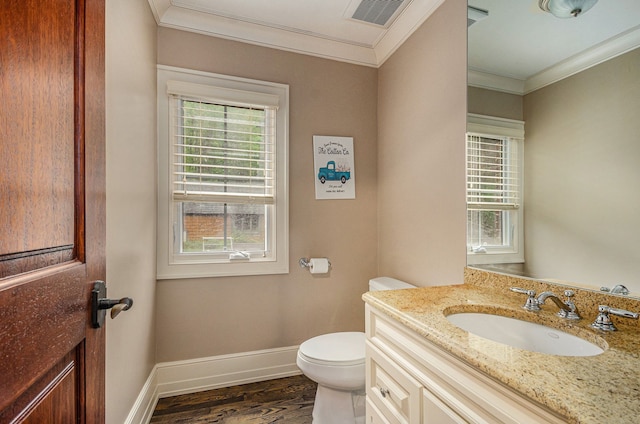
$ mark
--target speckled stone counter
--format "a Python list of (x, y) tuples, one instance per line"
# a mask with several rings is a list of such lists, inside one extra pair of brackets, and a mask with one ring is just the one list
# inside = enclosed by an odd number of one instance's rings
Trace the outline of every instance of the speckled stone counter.
[[(597, 304), (603, 304), (636, 312), (640, 312), (640, 301), (576, 289), (575, 302), (583, 318), (579, 321), (569, 321), (555, 316), (558, 308), (550, 301), (538, 312), (530, 312), (522, 309), (526, 296), (509, 291), (508, 287), (517, 286), (542, 292), (547, 289), (561, 296), (565, 287), (495, 274), (489, 272), (466, 269), (464, 285), (432, 287), (364, 293), (363, 298), (367, 303), (500, 382), (565, 417), (569, 423), (640, 423), (640, 326), (636, 320), (612, 317), (619, 331), (606, 333), (589, 327), (597, 315)], [(586, 339), (605, 349), (601, 355), (586, 357), (565, 357), (532, 352), (510, 347), (473, 335), (449, 323), (445, 316), (457, 312), (483, 312), (513, 317), (550, 326)]]

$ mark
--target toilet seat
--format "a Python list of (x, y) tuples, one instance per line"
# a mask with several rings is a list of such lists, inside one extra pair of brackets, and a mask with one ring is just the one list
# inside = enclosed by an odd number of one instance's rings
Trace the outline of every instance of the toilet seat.
[(310, 339), (302, 343), (299, 348), (299, 355), (303, 357), (306, 361), (319, 365), (336, 366), (349, 366), (360, 365), (365, 362), (365, 335), (361, 332), (342, 332), (321, 335)]

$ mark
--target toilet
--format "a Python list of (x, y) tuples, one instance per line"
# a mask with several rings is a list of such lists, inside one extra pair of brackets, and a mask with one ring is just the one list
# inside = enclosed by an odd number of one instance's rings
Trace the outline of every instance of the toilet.
[[(340, 332), (321, 335), (307, 340), (300, 345), (297, 355), (297, 365), (304, 375), (318, 384), (313, 411), (313, 424), (364, 424), (365, 420), (365, 334), (361, 332)], [(380, 277), (369, 280), (369, 291), (376, 291), (412, 288), (416, 286), (388, 277)]]

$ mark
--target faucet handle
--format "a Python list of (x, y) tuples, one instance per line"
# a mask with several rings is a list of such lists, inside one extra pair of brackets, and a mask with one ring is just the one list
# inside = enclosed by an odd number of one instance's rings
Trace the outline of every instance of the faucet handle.
[(576, 306), (572, 299), (575, 295), (575, 292), (572, 290), (565, 290), (563, 295), (567, 298), (564, 303), (572, 310), (570, 311), (566, 311), (561, 309), (557, 314), (559, 316), (563, 318), (573, 320), (578, 320), (582, 318), (580, 316)]
[(527, 295), (528, 297), (524, 305), (523, 304), (523, 308), (530, 311), (538, 311), (541, 309), (539, 303), (535, 297), (536, 293), (534, 290), (529, 290), (521, 288), (515, 287), (511, 287), (510, 290), (514, 292)]
[(620, 316), (621, 317), (633, 319), (639, 319), (640, 314), (621, 309), (616, 308), (612, 308), (608, 306), (604, 305), (599, 305), (598, 309), (599, 313), (595, 321), (590, 325), (594, 328), (599, 329), (605, 331), (616, 331), (617, 329), (611, 320), (610, 315)]

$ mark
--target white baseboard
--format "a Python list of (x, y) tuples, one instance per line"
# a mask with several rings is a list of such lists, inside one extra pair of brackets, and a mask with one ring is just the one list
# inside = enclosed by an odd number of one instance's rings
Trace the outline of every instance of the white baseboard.
[(150, 421), (159, 398), (157, 379), (157, 364), (152, 370), (125, 421), (124, 424), (148, 424)]
[(124, 424), (148, 424), (159, 398), (191, 393), (206, 390), (286, 377), (300, 374), (296, 361), (298, 346), (280, 348), (180, 361), (159, 363), (155, 365), (126, 420)]

